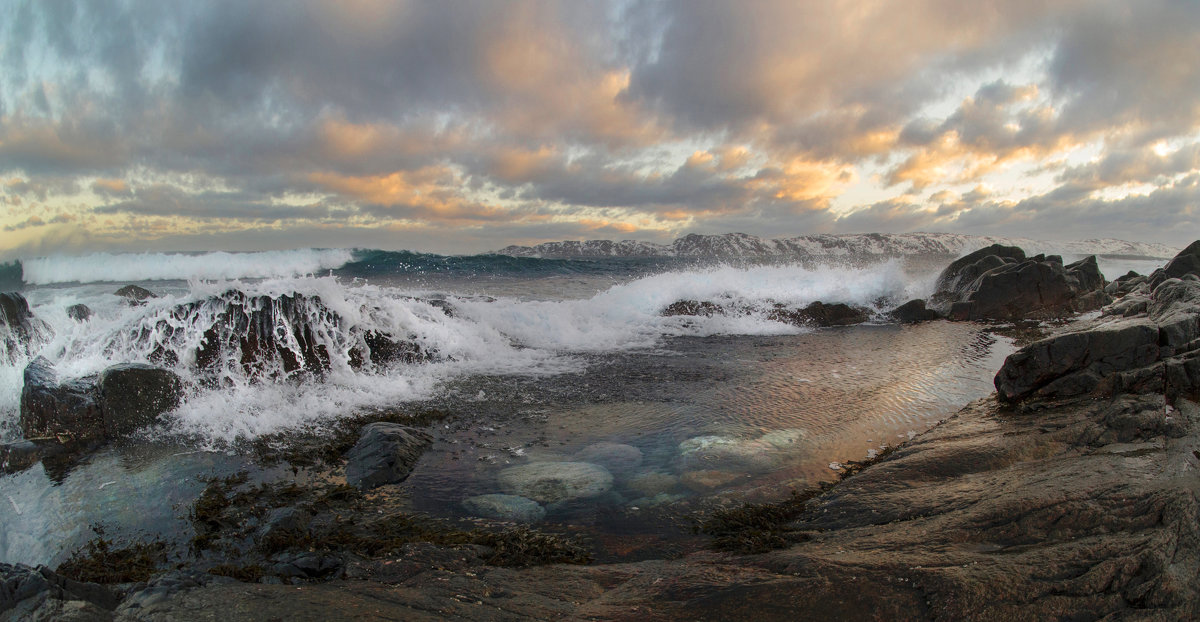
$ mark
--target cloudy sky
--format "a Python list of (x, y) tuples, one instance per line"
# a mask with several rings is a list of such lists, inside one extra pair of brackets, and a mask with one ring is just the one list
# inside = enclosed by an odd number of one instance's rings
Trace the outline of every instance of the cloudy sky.
[(0, 258), (96, 250), (184, 250), (354, 246), (465, 253), (547, 240), (604, 238), (667, 241), (683, 234), (738, 231), (774, 237), (816, 233), (943, 231), (1056, 239), (1107, 237), (1184, 244), (1200, 234), (1200, 1), (957, 0), (506, 2), (311, 2), (12, 2), (0, 0)]

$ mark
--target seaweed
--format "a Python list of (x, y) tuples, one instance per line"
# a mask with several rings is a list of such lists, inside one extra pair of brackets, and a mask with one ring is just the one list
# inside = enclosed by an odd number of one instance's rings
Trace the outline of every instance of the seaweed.
[(55, 572), (76, 581), (106, 584), (141, 582), (147, 581), (160, 565), (166, 562), (166, 544), (160, 540), (156, 539), (149, 542), (136, 542), (124, 547), (116, 547), (113, 540), (104, 538), (103, 529), (97, 526), (92, 527), (97, 536), (59, 566)]
[(893, 445), (885, 446), (873, 456), (865, 460), (859, 461), (848, 461), (841, 463), (841, 470), (839, 473), (840, 480), (844, 480), (857, 474), (868, 467), (878, 463), (896, 451), (901, 445)]
[(717, 510), (697, 523), (697, 531), (713, 537), (712, 547), (718, 550), (741, 554), (756, 554), (787, 547), (810, 539), (808, 534), (791, 525), (805, 510), (808, 501), (822, 493), (821, 489), (814, 488), (802, 491), (792, 490), (788, 499), (774, 503), (747, 503), (737, 507)]
[(547, 533), (525, 527), (517, 527), (498, 532), (475, 531), (473, 540), (475, 544), (485, 545), (493, 550), (485, 559), (485, 563), (496, 566), (517, 567), (557, 563), (584, 565), (592, 562), (592, 554), (574, 540), (555, 534)]
[[(244, 473), (222, 478), (211, 478), (191, 511), (191, 517), (196, 533), (192, 543), (196, 556), (205, 550), (223, 551), (226, 560), (268, 559), (283, 552), (313, 552), (348, 553), (367, 558), (398, 554), (407, 543), (427, 543), (447, 547), (474, 545), (486, 547), (485, 564), (503, 566), (522, 566), (551, 563), (588, 564), (592, 559), (591, 553), (573, 539), (525, 528), (491, 531), (483, 529), (462, 530), (446, 521), (417, 514), (390, 512), (384, 515), (363, 512), (364, 494), (355, 487), (339, 484), (305, 488), (292, 483), (247, 485)], [(250, 518), (263, 519), (273, 508), (292, 507), (313, 514), (312, 519), (303, 526), (269, 529), (254, 534), (258, 521), (246, 520)], [(217, 572), (229, 576), (253, 565), (239, 566), (223, 562)]]

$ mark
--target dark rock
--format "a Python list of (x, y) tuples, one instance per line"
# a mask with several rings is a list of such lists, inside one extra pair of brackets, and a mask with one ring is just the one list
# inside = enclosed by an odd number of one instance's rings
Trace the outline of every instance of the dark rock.
[[(1016, 259), (1023, 254), (1018, 248), (993, 246), (971, 254), (953, 263), (939, 277), (937, 290), (931, 299), (935, 302), (935, 309), (946, 313), (951, 320), (1015, 320), (1027, 318), (1048, 318), (1097, 309), (1111, 302), (1110, 296), (1104, 292), (1105, 284), (1094, 255), (1064, 267), (1060, 257), (1039, 255), (1025, 259)], [(980, 254), (995, 251), (1004, 255)]]
[(890, 317), (899, 323), (915, 323), (940, 319), (942, 317), (937, 311), (927, 308), (924, 300), (920, 299), (914, 299), (899, 306), (887, 313)]
[(1024, 251), (1017, 247), (994, 244), (966, 255), (954, 261), (942, 271), (936, 282), (935, 292), (950, 294), (954, 299), (958, 299), (968, 285), (986, 272), (1009, 263), (1024, 261), (1026, 257)]
[[(287, 377), (297, 373), (323, 374), (331, 368), (333, 353), (344, 352), (348, 355), (345, 363), (356, 369), (372, 364), (382, 366), (398, 362), (413, 363), (432, 360), (435, 354), (410, 339), (405, 340), (377, 331), (343, 330), (344, 319), (317, 297), (300, 294), (272, 296), (249, 296), (238, 290), (229, 290), (220, 295), (180, 305), (165, 311), (153, 327), (143, 327), (131, 338), (143, 343), (151, 353), (149, 359), (156, 364), (175, 365), (181, 361), (193, 361), (202, 376), (214, 382), (225, 372), (234, 372), (254, 379)], [(199, 346), (192, 346), (196, 331), (201, 331), (202, 338)]]
[(767, 317), (772, 320), (802, 326), (813, 326), (826, 327), (851, 325), (863, 323), (870, 319), (870, 312), (865, 309), (853, 307), (840, 303), (827, 304), (819, 301), (815, 301), (802, 309), (787, 309), (781, 305), (772, 310)]
[(1008, 357), (995, 378), (995, 385), (1001, 399), (1009, 402), (1022, 400), (1036, 393), (1044, 397), (1064, 397), (1085, 394), (1097, 388), (1102, 378), (1106, 375), (1152, 364), (1159, 359), (1159, 333), (1157, 325), (1146, 319), (1120, 320), (1085, 331), (1069, 333), (1048, 338), (1029, 345)]
[(432, 437), (423, 431), (391, 423), (377, 422), (364, 426), (358, 441), (347, 454), (346, 479), (348, 484), (364, 489), (368, 489), (387, 484), (398, 483), (406, 479), (425, 449), (432, 441)]
[(313, 552), (286, 553), (278, 557), (276, 562), (269, 567), (269, 571), (273, 574), (280, 577), (306, 580), (335, 578), (342, 570), (344, 566), (343, 560), (336, 555)]
[[(364, 367), (367, 360), (377, 367), (385, 367), (395, 364), (411, 364), (428, 361), (431, 357), (417, 343), (398, 339), (390, 335), (377, 331), (368, 331), (363, 336), (363, 341), (365, 348), (358, 347), (352, 348), (349, 354), (349, 359), (351, 366), (357, 369)], [(365, 358), (363, 354), (364, 348), (366, 352)]]
[(716, 314), (722, 314), (723, 310), (719, 305), (707, 301), (681, 300), (673, 303), (667, 307), (662, 312), (662, 316), (697, 316), (710, 317)]
[(76, 304), (67, 308), (67, 315), (72, 319), (79, 322), (87, 321), (93, 315), (93, 311), (85, 304)]
[(99, 375), (86, 376), (60, 383), (49, 361), (43, 357), (38, 357), (25, 368), (20, 410), (21, 429), (27, 439), (53, 437), (77, 450), (125, 435), (156, 420), (159, 415), (176, 406), (182, 394), (181, 382), (173, 372), (144, 365), (133, 364), (113, 366)]
[(22, 431), (27, 439), (56, 437), (72, 445), (88, 446), (100, 442), (104, 437), (104, 418), (99, 404), (98, 377), (92, 376), (76, 379), (60, 384), (50, 362), (43, 357), (36, 357), (25, 369), (20, 405), (20, 419)]
[(15, 354), (30, 355), (39, 347), (51, 331), (48, 325), (35, 317), (29, 308), (27, 300), (20, 294), (15, 292), (0, 293), (0, 348), (0, 363), (6, 354), (11, 357)]
[(146, 289), (139, 286), (130, 284), (119, 289), (113, 294), (126, 298), (132, 304), (141, 304), (148, 299), (157, 297), (158, 296)]
[(1193, 274), (1200, 275), (1200, 240), (1196, 240), (1184, 249), (1163, 267), (1163, 273), (1166, 278), (1180, 278), (1187, 274)]
[(16, 473), (29, 468), (41, 460), (47, 460), (61, 456), (67, 453), (67, 449), (56, 440), (41, 440), (37, 441), (21, 440), (13, 442), (0, 444), (0, 474)]
[(1032, 344), (1009, 356), (994, 380), (1001, 400), (1016, 402), (1032, 396), (1062, 398), (1099, 392), (1112, 394), (1163, 391), (1166, 384), (1170, 395), (1189, 394), (1197, 389), (1195, 382), (1200, 373), (1196, 357), (1200, 349), (1200, 277), (1165, 280), (1147, 297), (1131, 294), (1114, 306), (1124, 310), (1110, 315), (1137, 316), (1106, 319)]
[(177, 407), (183, 395), (182, 382), (174, 372), (144, 364), (122, 364), (107, 368), (99, 377), (99, 392), (100, 408), (103, 415), (105, 435), (110, 439), (125, 436), (138, 429), (155, 423), (160, 415)]
[(32, 568), (21, 564), (0, 563), (0, 616), (7, 620), (42, 619), (64, 619), (63, 615), (54, 615), (66, 609), (90, 613), (92, 617), (74, 617), (79, 620), (111, 619), (111, 611), (116, 608), (119, 598), (105, 587), (95, 584), (78, 582), (59, 575), (45, 567)]

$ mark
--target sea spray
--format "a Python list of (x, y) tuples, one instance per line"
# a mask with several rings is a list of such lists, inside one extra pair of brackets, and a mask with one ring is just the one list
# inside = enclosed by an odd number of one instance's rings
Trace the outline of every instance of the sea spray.
[[(447, 380), (471, 374), (540, 375), (580, 369), (581, 355), (653, 347), (667, 337), (790, 334), (809, 330), (770, 319), (774, 306), (802, 307), (814, 301), (845, 303), (878, 311), (923, 292), (928, 283), (909, 280), (897, 260), (862, 268), (781, 266), (721, 267), (663, 272), (611, 286), (587, 298), (571, 300), (530, 300), (514, 296), (488, 297), (451, 292), (423, 292), (327, 277), (272, 278), (261, 280), (190, 281), (138, 306), (129, 305), (99, 285), (38, 291), (36, 312), (51, 322), (56, 334), (43, 350), (62, 377), (79, 377), (120, 362), (147, 362), (171, 368), (182, 376), (189, 387), (186, 402), (168, 417), (167, 433), (186, 433), (218, 444), (351, 414), (360, 409), (434, 397)], [(271, 324), (260, 329), (275, 335), (258, 366), (232, 333), (219, 338), (231, 343), (216, 362), (200, 360), (210, 351), (215, 328), (227, 325), (246, 331), (242, 324), (229, 324), (231, 312)], [(362, 365), (361, 349), (366, 335), (376, 334), (410, 343), (425, 356), (387, 365)], [(726, 302), (744, 312), (707, 318), (664, 317), (663, 308), (682, 299)], [(19, 378), (4, 378), (3, 419), (14, 420)], [(85, 323), (70, 319), (63, 309), (76, 301), (94, 306), (95, 315)], [(322, 352), (318, 365), (295, 364), (305, 351)]]
[(300, 276), (319, 273), (338, 268), (353, 259), (353, 251), (341, 249), (301, 249), (297, 250), (236, 253), (220, 252), (189, 254), (163, 253), (121, 254), (99, 253), (81, 256), (59, 256), (22, 260), (24, 283), (32, 285), (43, 285), (57, 283), (73, 283), (203, 279), (219, 280)]

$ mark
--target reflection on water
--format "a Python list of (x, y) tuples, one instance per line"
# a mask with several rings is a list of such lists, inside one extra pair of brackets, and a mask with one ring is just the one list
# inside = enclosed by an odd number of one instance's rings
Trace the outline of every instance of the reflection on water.
[[(779, 499), (792, 487), (803, 487), (834, 478), (831, 462), (865, 459), (883, 447), (903, 441), (993, 390), (992, 378), (1012, 346), (972, 325), (937, 322), (911, 326), (862, 326), (781, 337), (682, 339), (668, 344), (666, 352), (629, 356), (575, 377), (546, 380), (558, 389), (557, 400), (539, 401), (516, 416), (493, 419), (487, 426), (436, 444), (405, 485), (418, 509), (447, 516), (481, 513), (464, 498), (515, 492), (503, 473), (516, 466), (544, 462), (598, 463), (612, 471), (612, 486), (605, 492), (584, 498), (544, 503), (546, 523), (577, 529), (585, 527), (610, 556), (620, 557), (628, 538), (649, 540), (635, 556), (657, 554), (684, 533), (664, 519), (718, 503)], [(586, 393), (588, 400), (574, 401), (575, 393)]]
[[(456, 382), (438, 404), (460, 415), (437, 429), (438, 439), (398, 491), (406, 506), (456, 520), (496, 514), (495, 504), (513, 503), (517, 495), (534, 499), (501, 509), (548, 528), (586, 536), (602, 560), (670, 555), (697, 546), (685, 523), (688, 514), (715, 504), (783, 498), (789, 489), (833, 478), (832, 462), (867, 458), (871, 452), (918, 434), (966, 403), (992, 392), (992, 377), (1012, 346), (966, 323), (936, 322), (911, 326), (856, 326), (788, 336), (676, 338), (655, 351), (597, 356), (585, 372), (542, 378), (476, 378)], [(248, 466), (243, 456), (192, 452), (183, 447), (136, 446), (99, 451), (53, 486), (41, 466), (0, 481), (0, 562), (53, 563), (91, 537), (90, 524), (103, 524), (113, 534), (161, 535), (182, 550), (191, 534), (184, 517), (203, 484), (199, 477), (232, 473)], [(577, 490), (546, 489), (545, 484), (513, 482), (527, 474), (517, 467), (557, 462), (548, 471), (601, 477)]]

